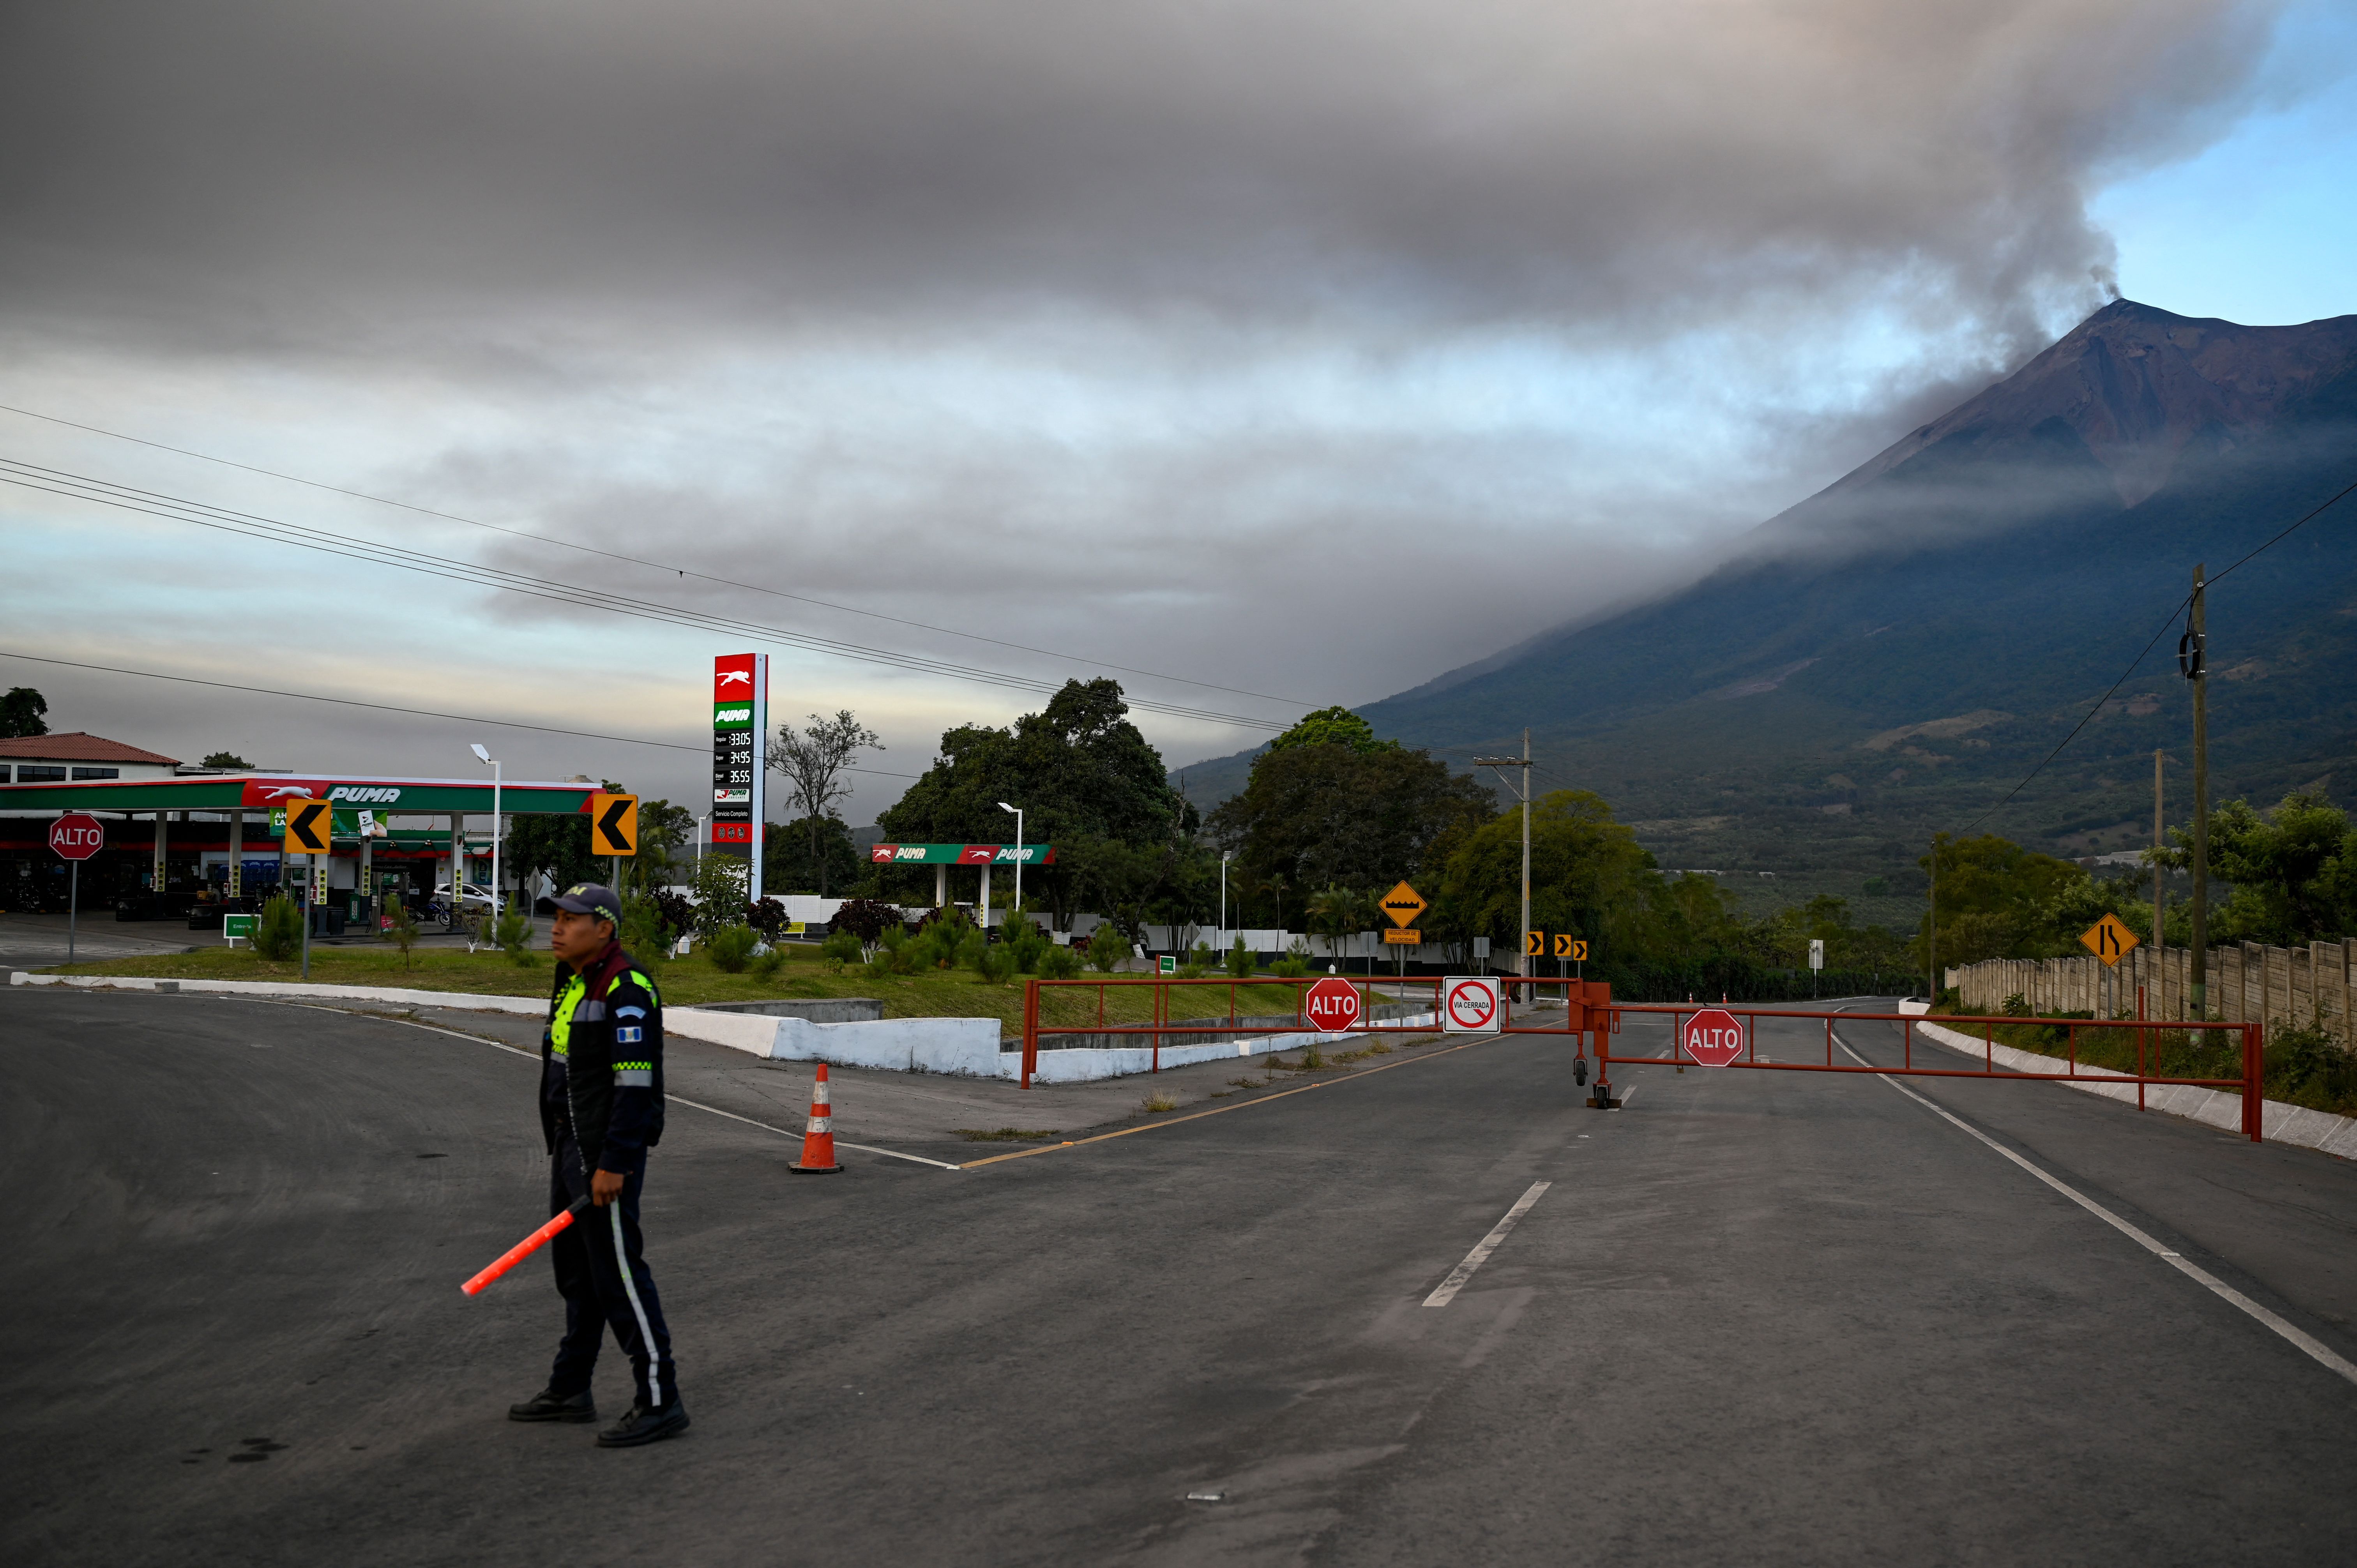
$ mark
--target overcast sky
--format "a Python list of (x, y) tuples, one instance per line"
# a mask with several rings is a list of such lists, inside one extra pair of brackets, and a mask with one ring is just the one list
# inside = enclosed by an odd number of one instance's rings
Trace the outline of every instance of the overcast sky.
[[(1068, 4), (110, 4), (0, 10), (0, 403), (560, 542), (538, 542), (0, 412), (0, 457), (404, 549), (1036, 682), (1108, 671), (1153, 702), (1282, 725), (1310, 705), (1372, 701), (1562, 621), (1701, 575), (1732, 540), (2028, 356), (2118, 289), (2179, 313), (2279, 323), (2354, 311), (2357, 28), (2347, 7), (2161, 0), (1514, 3)], [(1018, 691), (576, 607), (1, 484), (0, 649), (701, 746), (712, 655), (767, 646), (779, 717), (850, 706), (888, 737), (845, 813), (870, 822), (951, 724), (1006, 721), (1039, 699)], [(192, 758), (221, 746), (285, 767), (453, 774), (482, 738), (521, 776), (592, 775), (686, 800), (705, 787), (696, 754), (387, 715), (0, 660), (0, 681), (48, 693), (52, 721)], [(1253, 743), (1265, 727), (1140, 713), (1174, 766)]]

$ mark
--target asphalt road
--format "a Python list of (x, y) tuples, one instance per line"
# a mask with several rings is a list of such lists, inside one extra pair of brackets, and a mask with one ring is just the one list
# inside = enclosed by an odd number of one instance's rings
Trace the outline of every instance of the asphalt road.
[[(0, 1545), (10, 1563), (1077, 1563), (2334, 1562), (2357, 1540), (2357, 1387), (1874, 1076), (1623, 1069), (1636, 1094), (1620, 1112), (1587, 1111), (1554, 1041), (1495, 1039), (1130, 1135), (955, 1172), (863, 1155), (839, 1178), (791, 1177), (791, 1143), (722, 1117), (675, 1109), (646, 1192), (647, 1226), (695, 1427), (653, 1449), (602, 1453), (582, 1429), (512, 1425), (503, 1406), (538, 1387), (557, 1331), (557, 1302), (537, 1261), (475, 1301), (455, 1285), (538, 1219), (544, 1183), (526, 1060), (489, 1044), (394, 1022), (235, 999), (16, 991), (0, 999), (0, 1153), (16, 1343), (0, 1375), (9, 1491)], [(2045, 1085), (1910, 1080), (1911, 1086), (2350, 1357), (2357, 1168), (2304, 1150), (2266, 1148)], [(1446, 1306), (1422, 1304), (1536, 1184), (1548, 1184)], [(1885, 1026), (1841, 1026), (1869, 1059), (1896, 1059)], [(1772, 1051), (1822, 1044), (1821, 1025), (1771, 1026)], [(623, 1368), (608, 1359), (597, 1392), (609, 1411), (627, 1399)]]

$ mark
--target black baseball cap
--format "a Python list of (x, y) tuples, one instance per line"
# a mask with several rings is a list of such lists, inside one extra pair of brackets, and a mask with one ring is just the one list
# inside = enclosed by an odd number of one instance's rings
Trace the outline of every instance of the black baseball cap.
[(610, 887), (594, 884), (576, 884), (553, 900), (558, 908), (592, 916), (619, 926), (621, 902), (619, 897)]

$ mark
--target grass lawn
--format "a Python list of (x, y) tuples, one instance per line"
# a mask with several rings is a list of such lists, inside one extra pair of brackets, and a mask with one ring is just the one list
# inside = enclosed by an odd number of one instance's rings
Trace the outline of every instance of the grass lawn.
[[(886, 1016), (997, 1017), (1008, 1037), (1020, 1035), (1026, 989), (1021, 977), (994, 986), (969, 970), (906, 976), (873, 975), (856, 964), (838, 976), (813, 949), (788, 947), (788, 960), (772, 976), (722, 972), (702, 953), (654, 962), (648, 967), (666, 1002), (680, 1005), (777, 998), (873, 997), (882, 1000)], [(314, 983), (544, 997), (553, 983), (554, 959), (545, 952), (531, 953), (521, 966), (495, 950), (471, 953), (454, 948), (415, 949), (407, 962), (389, 944), (383, 947), (319, 947), (312, 950), (309, 980)], [(186, 953), (54, 967), (40, 972), (194, 980), (299, 981), (300, 961), (272, 962), (247, 949), (210, 948)], [(1104, 987), (1102, 1015), (1096, 986), (1052, 988), (1042, 993), (1043, 1024), (1144, 1024), (1153, 1018), (1153, 988), (1118, 983)], [(1291, 1014), (1299, 990), (1293, 983), (1265, 983), (1237, 987), (1237, 1014)], [(1226, 986), (1175, 990), (1168, 1016), (1225, 1016), (1230, 1002)]]

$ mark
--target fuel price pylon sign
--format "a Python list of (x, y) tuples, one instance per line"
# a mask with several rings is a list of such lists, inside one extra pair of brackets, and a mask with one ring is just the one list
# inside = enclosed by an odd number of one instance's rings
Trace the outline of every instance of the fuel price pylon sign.
[(747, 896), (756, 902), (762, 897), (760, 840), (765, 801), (763, 746), (768, 728), (769, 656), (755, 652), (716, 657), (713, 698), (713, 799), (710, 846), (714, 853), (748, 860)]

